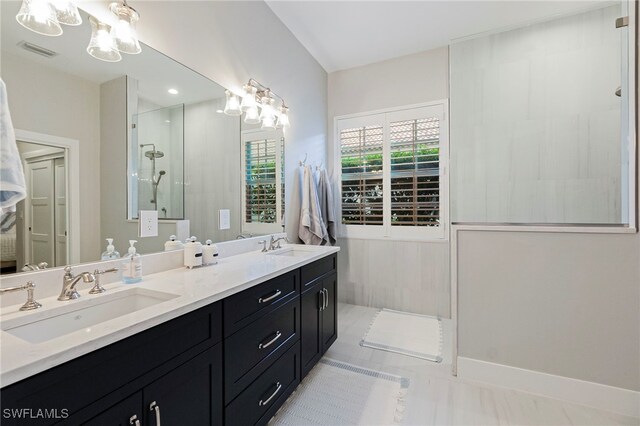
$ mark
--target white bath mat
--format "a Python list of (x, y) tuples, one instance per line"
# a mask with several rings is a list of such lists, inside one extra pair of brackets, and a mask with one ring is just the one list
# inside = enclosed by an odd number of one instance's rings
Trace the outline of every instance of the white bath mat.
[(436, 362), (442, 362), (442, 346), (443, 342), (441, 321), (434, 317), (385, 309), (383, 309), (377, 313), (364, 337), (360, 343), (363, 346), (402, 354)]
[(408, 379), (324, 358), (312, 370), (271, 420), (270, 425), (285, 425), (296, 426), (319, 425), (391, 425), (400, 423), (404, 409), (404, 399), (409, 383)]

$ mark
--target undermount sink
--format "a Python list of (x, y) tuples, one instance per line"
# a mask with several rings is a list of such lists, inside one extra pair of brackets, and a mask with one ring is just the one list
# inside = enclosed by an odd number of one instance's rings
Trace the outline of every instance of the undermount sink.
[(305, 248), (305, 246), (299, 245), (290, 245), (283, 248), (268, 252), (269, 255), (285, 256), (292, 257), (303, 256), (307, 256), (314, 251), (313, 249)]
[(90, 299), (71, 302), (68, 306), (52, 309), (49, 315), (45, 318), (40, 317), (29, 322), (30, 317), (17, 318), (2, 323), (2, 330), (30, 343), (42, 343), (82, 329), (87, 333), (91, 333), (91, 327), (133, 312), (144, 309), (177, 297), (179, 295), (141, 288), (133, 288), (124, 291), (104, 294)]

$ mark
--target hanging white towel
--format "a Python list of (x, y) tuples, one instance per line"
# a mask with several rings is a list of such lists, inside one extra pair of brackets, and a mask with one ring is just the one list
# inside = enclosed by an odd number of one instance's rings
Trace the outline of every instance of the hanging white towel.
[(324, 225), (325, 227), (325, 242), (331, 245), (336, 244), (335, 217), (335, 210), (331, 184), (325, 169), (320, 172), (318, 190), (320, 207)]
[(304, 175), (302, 191), (302, 201), (300, 213), (299, 237), (306, 245), (320, 245), (325, 238), (325, 228), (322, 219), (318, 198), (317, 189), (311, 168), (310, 166), (306, 166), (304, 170)]
[(298, 243), (302, 242), (299, 237), (300, 218), (300, 214), (302, 203), (302, 189), (303, 181), (302, 183), (303, 176), (302, 169), (298, 167), (294, 171), (293, 183), (291, 191), (287, 190), (290, 194), (290, 201), (286, 208), (288, 212), (287, 234), (289, 239)]
[(13, 210), (18, 202), (26, 197), (26, 188), (23, 168), (17, 147), (14, 131), (9, 110), (7, 94), (5, 83), (0, 78), (0, 207), (4, 210)]

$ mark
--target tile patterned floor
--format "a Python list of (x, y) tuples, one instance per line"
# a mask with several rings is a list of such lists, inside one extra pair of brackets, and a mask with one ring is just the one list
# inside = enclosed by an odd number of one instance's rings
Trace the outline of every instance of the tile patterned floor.
[(439, 364), (398, 354), (362, 347), (358, 345), (377, 309), (345, 304), (339, 304), (339, 338), (325, 356), (341, 361), (409, 378), (411, 382), (406, 399), (406, 405), (402, 425), (640, 425), (640, 420), (556, 400), (500, 388), (494, 388), (460, 380), (451, 375), (451, 323), (448, 319), (443, 322), (445, 333), (443, 363)]

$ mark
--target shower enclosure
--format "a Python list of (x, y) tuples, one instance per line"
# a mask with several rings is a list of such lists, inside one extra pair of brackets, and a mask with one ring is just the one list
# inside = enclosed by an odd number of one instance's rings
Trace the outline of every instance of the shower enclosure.
[(132, 116), (132, 139), (130, 157), (132, 161), (132, 172), (137, 179), (132, 179), (131, 198), (133, 205), (131, 218), (136, 218), (139, 210), (157, 210), (159, 219), (182, 219), (184, 215), (184, 190), (183, 186), (184, 174), (184, 104), (157, 108), (139, 98), (138, 113)]

